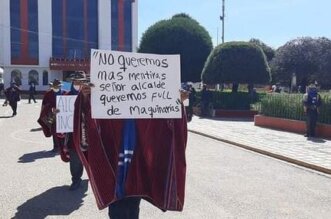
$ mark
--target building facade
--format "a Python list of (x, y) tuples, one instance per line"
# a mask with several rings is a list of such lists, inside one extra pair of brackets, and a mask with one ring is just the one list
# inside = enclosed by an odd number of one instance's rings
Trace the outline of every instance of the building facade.
[(3, 68), (3, 75), (5, 86), (7, 86), (13, 81), (20, 85), (23, 90), (27, 90), (31, 82), (35, 83), (37, 90), (46, 90), (48, 87), (48, 83), (54, 79), (64, 80), (74, 71), (82, 71), (89, 72), (89, 63), (90, 51), (92, 48), (125, 51), (136, 51), (138, 41), (137, 30), (138, 8), (138, 0), (0, 0), (0, 67)]

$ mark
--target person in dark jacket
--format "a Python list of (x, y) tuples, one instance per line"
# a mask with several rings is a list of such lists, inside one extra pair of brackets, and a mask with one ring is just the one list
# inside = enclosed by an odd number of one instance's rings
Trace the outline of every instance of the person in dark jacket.
[(36, 102), (34, 95), (36, 94), (36, 92), (35, 83), (33, 82), (30, 83), (29, 92), (29, 98), (28, 102), (30, 105), (31, 101), (32, 100), (33, 100), (35, 104)]
[(15, 82), (12, 82), (10, 87), (9, 87), (4, 91), (6, 98), (4, 105), (7, 105), (9, 102), (9, 104), (11, 107), (13, 112), (12, 116), (18, 115), (17, 114), (17, 102), (20, 101), (20, 94), (21, 90), (20, 89)]
[(308, 88), (307, 86), (306, 92), (304, 95), (303, 100), (304, 112), (306, 115), (306, 132), (305, 137), (315, 137), (315, 130), (319, 112), (319, 109), (322, 103), (320, 95), (318, 94), (317, 87), (313, 84), (311, 84)]
[(187, 113), (187, 120), (189, 123), (192, 119), (193, 115), (193, 107), (196, 100), (196, 92), (193, 86), (192, 85), (188, 85), (189, 99), (189, 106), (188, 104), (186, 115)]
[(211, 99), (211, 94), (206, 85), (204, 83), (203, 88), (201, 92), (201, 116), (208, 116), (210, 115), (209, 108), (210, 103)]
[[(79, 157), (73, 144), (73, 133), (66, 133), (65, 140), (65, 145), (64, 151), (69, 160), (72, 183), (68, 189), (72, 191), (75, 190), (79, 188), (81, 184), (81, 179), (83, 172), (83, 165)], [(81, 89), (82, 84), (87, 81), (86, 80), (86, 76), (81, 72), (77, 72), (70, 76), (72, 81), (71, 90), (67, 93), (64, 95), (78, 95)]]

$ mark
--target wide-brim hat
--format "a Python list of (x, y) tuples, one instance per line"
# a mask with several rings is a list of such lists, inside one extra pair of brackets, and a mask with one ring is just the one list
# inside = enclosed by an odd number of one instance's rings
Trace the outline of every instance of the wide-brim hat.
[(53, 87), (61, 86), (63, 84), (57, 79), (52, 80), (54, 81), (49, 82), (49, 85)]
[(87, 74), (86, 76), (85, 72), (76, 72), (70, 75), (70, 79), (73, 81), (88, 81)]

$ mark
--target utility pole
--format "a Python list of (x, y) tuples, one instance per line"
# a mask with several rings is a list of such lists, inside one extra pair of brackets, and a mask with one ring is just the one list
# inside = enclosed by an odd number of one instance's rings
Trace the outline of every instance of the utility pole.
[(224, 43), (224, 33), (225, 19), (225, 0), (222, 0), (222, 13), (220, 17), (220, 19), (222, 22), (222, 43)]

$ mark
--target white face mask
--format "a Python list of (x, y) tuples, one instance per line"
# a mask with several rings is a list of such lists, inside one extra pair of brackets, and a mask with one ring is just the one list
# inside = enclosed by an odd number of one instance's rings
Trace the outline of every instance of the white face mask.
[(52, 88), (55, 93), (59, 92), (60, 89), (58, 88)]
[(81, 90), (80, 89), (80, 85), (73, 85), (73, 88), (77, 91)]

